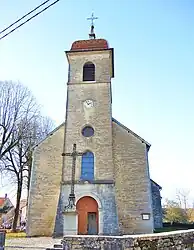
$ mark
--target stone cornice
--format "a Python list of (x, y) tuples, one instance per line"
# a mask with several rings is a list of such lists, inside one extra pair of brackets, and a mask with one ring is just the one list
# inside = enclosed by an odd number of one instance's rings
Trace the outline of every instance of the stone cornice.
[[(76, 179), (75, 184), (115, 184), (115, 181), (113, 180), (97, 180), (87, 181), (81, 180), (77, 180)], [(62, 181), (61, 184), (64, 185), (70, 185), (71, 183), (71, 181)]]

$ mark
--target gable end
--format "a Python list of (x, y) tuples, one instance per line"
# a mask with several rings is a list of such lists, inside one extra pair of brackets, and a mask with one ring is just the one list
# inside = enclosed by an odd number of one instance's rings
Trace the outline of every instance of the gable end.
[(112, 118), (112, 121), (116, 123), (116, 124), (120, 126), (124, 129), (129, 133), (131, 134), (141, 141), (141, 142), (146, 144), (148, 149), (148, 151), (151, 146), (151, 144), (146, 141), (138, 135), (128, 128), (119, 122), (114, 118)]
[(58, 126), (47, 135), (44, 139), (40, 140), (40, 142), (38, 142), (33, 148), (32, 146), (33, 151), (36, 147), (40, 146), (40, 144), (42, 144), (45, 140), (51, 136), (58, 130), (63, 126), (65, 125), (65, 122), (63, 123)]

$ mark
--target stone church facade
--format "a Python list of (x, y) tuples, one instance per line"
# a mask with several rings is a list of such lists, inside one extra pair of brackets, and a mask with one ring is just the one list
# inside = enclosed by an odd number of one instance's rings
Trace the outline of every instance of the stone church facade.
[[(62, 124), (34, 148), (30, 189), (28, 205), (27, 236), (53, 235), (58, 236), (70, 234), (95, 234), (108, 235), (150, 233), (161, 224), (159, 217), (163, 215), (155, 212), (154, 204), (161, 205), (160, 186), (150, 179), (148, 159), (149, 143), (113, 118), (112, 113), (111, 79), (114, 75), (114, 50), (108, 46), (107, 40), (102, 39), (91, 39), (73, 42), (70, 51), (66, 52), (69, 65), (69, 71), (67, 89), (66, 120), (64, 124)], [(69, 194), (75, 194), (74, 206), (67, 208)], [(71, 153), (75, 144), (77, 153), (74, 159)], [(153, 196), (153, 184), (155, 188)]]

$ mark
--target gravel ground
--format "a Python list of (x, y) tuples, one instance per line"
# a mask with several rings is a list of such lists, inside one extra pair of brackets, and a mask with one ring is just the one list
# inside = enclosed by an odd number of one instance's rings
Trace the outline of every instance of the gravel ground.
[(48, 247), (53, 247), (54, 244), (60, 244), (61, 242), (61, 240), (59, 239), (54, 239), (50, 237), (37, 237), (35, 238), (19, 238), (7, 239), (6, 241), (6, 245), (5, 250), (9, 250), (13, 249), (16, 250), (27, 249), (25, 250), (45, 249)]

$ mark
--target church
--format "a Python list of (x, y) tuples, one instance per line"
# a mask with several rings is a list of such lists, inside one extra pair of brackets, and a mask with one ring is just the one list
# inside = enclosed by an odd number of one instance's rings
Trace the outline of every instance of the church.
[(108, 42), (104, 39), (96, 39), (93, 24), (88, 40), (79, 40), (72, 43), (70, 50), (66, 54), (69, 66), (68, 73), (66, 111), (65, 121), (34, 148), (27, 216), (27, 226), (26, 230), (28, 236), (59, 236), (77, 234), (88, 235), (117, 235), (151, 233), (155, 228), (162, 227), (162, 213), (160, 192), (161, 188), (157, 183), (150, 179), (148, 153), (151, 145), (145, 140), (112, 117), (112, 105), (111, 80), (114, 76), (114, 49), (109, 47)]

